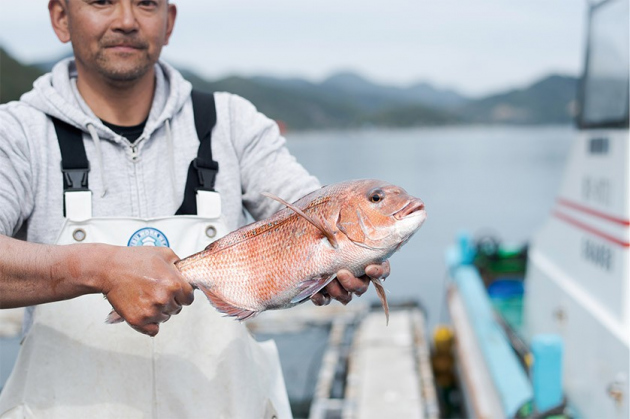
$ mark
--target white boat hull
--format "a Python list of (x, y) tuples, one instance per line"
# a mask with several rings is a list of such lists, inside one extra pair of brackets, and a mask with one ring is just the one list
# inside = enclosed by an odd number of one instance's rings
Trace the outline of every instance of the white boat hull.
[[(630, 418), (628, 385), (630, 325), (630, 253), (628, 216), (630, 193), (629, 169), (630, 153), (627, 130), (583, 131), (573, 147), (558, 201), (554, 212), (533, 241), (530, 250), (526, 283), (525, 316), (525, 331), (529, 340), (534, 334), (555, 333), (563, 338), (565, 350), (563, 379), (565, 391), (571, 403), (582, 417)], [(593, 152), (592, 141), (606, 139), (606, 153)]]

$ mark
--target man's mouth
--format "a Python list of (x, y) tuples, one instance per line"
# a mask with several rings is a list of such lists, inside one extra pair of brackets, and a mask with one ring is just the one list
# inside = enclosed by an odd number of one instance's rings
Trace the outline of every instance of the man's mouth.
[(140, 40), (122, 39), (117, 40), (109, 40), (102, 43), (103, 48), (122, 50), (138, 50), (147, 49), (148, 47), (147, 43)]
[(105, 46), (105, 48), (121, 50), (130, 50), (128, 51), (134, 50), (138, 50), (143, 49), (141, 46), (128, 44), (118, 44), (114, 45), (111, 45)]

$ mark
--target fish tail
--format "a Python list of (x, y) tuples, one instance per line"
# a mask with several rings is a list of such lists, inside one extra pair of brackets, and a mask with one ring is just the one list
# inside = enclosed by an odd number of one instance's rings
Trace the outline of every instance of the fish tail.
[(112, 310), (107, 317), (105, 321), (108, 324), (115, 324), (123, 322), (125, 320), (114, 310)]
[(203, 277), (203, 281), (208, 285), (209, 278), (208, 272), (212, 272), (212, 267), (210, 266), (201, 272), (199, 268), (201, 266), (208, 265), (213, 261), (205, 256), (203, 251), (175, 262), (175, 265), (185, 279), (194, 287), (200, 289), (198, 284), (202, 281), (201, 277)]

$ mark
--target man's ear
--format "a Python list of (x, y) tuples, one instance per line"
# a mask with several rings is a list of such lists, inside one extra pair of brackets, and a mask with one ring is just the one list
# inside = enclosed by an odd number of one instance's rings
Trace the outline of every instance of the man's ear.
[(66, 43), (70, 41), (70, 33), (68, 27), (67, 5), (65, 0), (49, 0), (48, 7), (52, 26), (54, 31), (58, 38), (62, 43)]
[(169, 40), (173, 30), (176, 18), (177, 13), (177, 9), (175, 4), (168, 3), (167, 6), (168, 7), (167, 14), (168, 12), (167, 19), (166, 36), (164, 45), (168, 45)]

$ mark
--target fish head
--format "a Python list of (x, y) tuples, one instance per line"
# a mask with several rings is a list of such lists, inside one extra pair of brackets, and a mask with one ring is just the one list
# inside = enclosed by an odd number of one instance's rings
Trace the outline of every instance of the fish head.
[(424, 204), (421, 200), (408, 194), (403, 188), (378, 180), (355, 181), (350, 184), (342, 202), (337, 222), (338, 229), (354, 243), (366, 248), (389, 250), (389, 255), (397, 250), (410, 239), (413, 234), (419, 229), (426, 219), (426, 212)]

